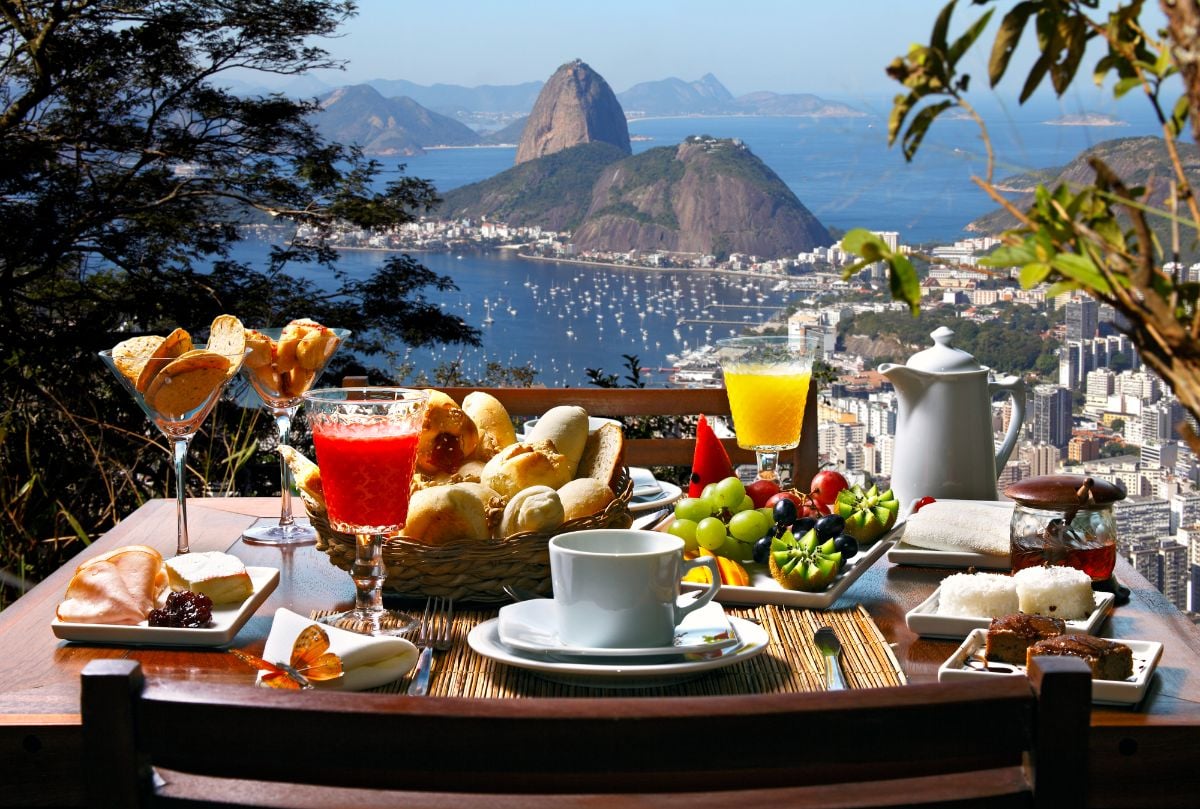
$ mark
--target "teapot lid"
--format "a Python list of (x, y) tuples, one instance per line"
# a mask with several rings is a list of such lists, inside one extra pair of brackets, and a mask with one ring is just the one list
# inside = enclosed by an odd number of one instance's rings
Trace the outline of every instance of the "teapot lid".
[(943, 326), (930, 333), (935, 345), (914, 354), (905, 365), (913, 369), (932, 373), (978, 371), (984, 369), (972, 355), (960, 349), (954, 348), (950, 343), (954, 333), (951, 329)]

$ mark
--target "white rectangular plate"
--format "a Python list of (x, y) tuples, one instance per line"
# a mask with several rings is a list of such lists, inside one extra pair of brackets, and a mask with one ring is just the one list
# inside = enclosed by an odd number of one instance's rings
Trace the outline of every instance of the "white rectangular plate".
[[(964, 638), (976, 629), (986, 630), (990, 625), (991, 617), (973, 617), (942, 615), (937, 613), (940, 590), (940, 586), (929, 598), (906, 614), (906, 622), (909, 629), (922, 636), (955, 639)], [(1094, 592), (1095, 608), (1086, 619), (1066, 622), (1067, 632), (1097, 635), (1100, 627), (1112, 610), (1115, 599), (1113, 593)]]
[(65, 622), (55, 619), (51, 625), (55, 637), (69, 641), (128, 645), (214, 647), (230, 644), (239, 630), (276, 587), (279, 579), (279, 570), (271, 567), (246, 567), (253, 586), (252, 594), (240, 603), (214, 606), (212, 623), (208, 627), (196, 628), (151, 627), (145, 622), (138, 625), (123, 625)]
[[(751, 586), (739, 586), (721, 585), (715, 598), (718, 602), (740, 604), (768, 604), (821, 609), (828, 608), (840, 598), (859, 576), (884, 554), (891, 544), (886, 533), (882, 538), (847, 562), (845, 568), (828, 588), (819, 592), (803, 592), (784, 589), (772, 578), (767, 565), (748, 563), (744, 565), (751, 579)], [(684, 582), (682, 588), (687, 589), (705, 589), (707, 585)]]
[[(1163, 650), (1163, 645), (1159, 642), (1114, 639), (1130, 648), (1133, 656), (1133, 675), (1127, 680), (1092, 680), (1092, 701), (1099, 704), (1120, 705), (1136, 705), (1144, 696)], [(994, 670), (984, 670), (968, 667), (968, 660), (984, 649), (986, 641), (986, 629), (976, 629), (971, 632), (963, 643), (949, 659), (939, 667), (938, 682), (958, 680), (978, 680), (982, 678), (1026, 676), (1026, 667), (1006, 664), (991, 664)]]
[(1011, 570), (1010, 555), (996, 556), (968, 551), (944, 551), (917, 547), (905, 543), (901, 537), (889, 550), (887, 556), (889, 562), (902, 565), (956, 568), (966, 569), (972, 567), (980, 569), (999, 570)]

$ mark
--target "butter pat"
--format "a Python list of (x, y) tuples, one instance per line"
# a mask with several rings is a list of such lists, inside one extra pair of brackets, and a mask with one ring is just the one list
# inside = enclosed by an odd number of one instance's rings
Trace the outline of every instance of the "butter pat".
[(209, 596), (214, 605), (242, 602), (252, 594), (253, 586), (244, 564), (240, 559), (229, 554), (214, 551), (188, 554), (168, 559), (165, 563), (171, 589), (175, 591), (188, 590)]

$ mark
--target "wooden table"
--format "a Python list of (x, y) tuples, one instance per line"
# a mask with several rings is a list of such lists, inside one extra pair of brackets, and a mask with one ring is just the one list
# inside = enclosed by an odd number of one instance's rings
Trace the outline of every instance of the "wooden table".
[[(252, 684), (255, 675), (222, 650), (112, 647), (69, 644), (55, 639), (49, 625), (75, 567), (67, 564), (0, 614), (0, 806), (81, 805), (77, 763), (80, 749), (78, 704), (80, 670), (91, 659), (128, 657), (139, 660), (149, 678)], [(1117, 572), (1134, 593), (1130, 605), (1118, 608), (1103, 632), (1108, 637), (1161, 640), (1166, 647), (1148, 697), (1135, 709), (1096, 706), (1093, 714), (1089, 787), (1095, 806), (1195, 806), (1200, 782), (1200, 632), (1127, 565)], [(192, 550), (230, 550), (250, 564), (280, 567), (280, 585), (234, 640), (235, 647), (261, 653), (275, 608), (283, 606), (300, 613), (350, 604), (354, 595), (349, 576), (310, 545), (284, 549), (243, 544), (237, 538), (255, 517), (278, 514), (276, 498), (190, 500)], [(929, 596), (947, 571), (895, 566), (882, 560), (863, 575), (836, 607), (865, 604), (894, 650), (911, 683), (935, 681), (937, 668), (958, 644), (915, 637), (906, 627), (905, 613)], [(80, 555), (80, 560), (126, 544), (149, 544), (169, 556), (175, 552), (174, 501), (156, 500), (145, 505)], [(946, 728), (947, 733), (987, 732), (987, 728)]]

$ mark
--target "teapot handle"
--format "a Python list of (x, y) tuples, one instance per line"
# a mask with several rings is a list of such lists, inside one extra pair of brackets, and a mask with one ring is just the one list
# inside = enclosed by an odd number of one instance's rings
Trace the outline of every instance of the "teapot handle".
[(1016, 444), (1024, 421), (1026, 398), (1026, 388), (1023, 381), (1017, 376), (1008, 376), (989, 383), (988, 387), (990, 396), (994, 396), (998, 392), (1007, 392), (1013, 399), (1013, 411), (1009, 426), (1003, 441), (996, 453), (995, 461), (996, 477), (998, 478)]

